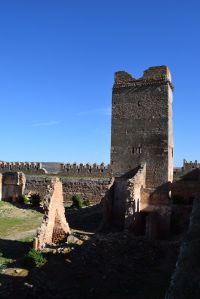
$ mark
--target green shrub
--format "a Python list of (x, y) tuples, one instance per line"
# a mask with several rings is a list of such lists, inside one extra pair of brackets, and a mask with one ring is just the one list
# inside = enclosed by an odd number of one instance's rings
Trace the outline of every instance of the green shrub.
[(83, 204), (85, 206), (90, 206), (91, 204), (89, 199), (84, 199)]
[(83, 200), (80, 194), (76, 194), (72, 196), (72, 203), (73, 201), (72, 207), (81, 208), (82, 208), (83, 204)]
[(22, 195), (18, 198), (18, 202), (21, 204), (24, 204), (25, 205), (29, 203), (29, 198), (27, 196), (23, 195)]
[(42, 253), (33, 249), (31, 249), (28, 253), (21, 261), (22, 266), (29, 268), (27, 269), (37, 267), (41, 267), (47, 263), (47, 260)]
[(39, 194), (32, 194), (30, 198), (30, 204), (35, 207), (39, 207), (40, 205), (40, 203), (41, 199)]

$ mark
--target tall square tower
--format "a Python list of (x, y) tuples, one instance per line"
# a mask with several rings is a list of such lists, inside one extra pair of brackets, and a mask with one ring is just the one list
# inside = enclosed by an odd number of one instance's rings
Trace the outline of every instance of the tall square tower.
[(173, 140), (172, 117), (172, 87), (170, 71), (167, 66), (159, 66), (157, 67), (152, 67), (144, 71), (143, 77), (136, 79), (126, 72), (122, 71), (115, 73), (115, 80), (113, 88), (112, 101), (112, 126), (111, 149), (111, 165), (114, 177), (125, 177), (130, 175), (142, 163), (146, 162), (146, 188), (156, 188), (165, 184), (173, 179)]

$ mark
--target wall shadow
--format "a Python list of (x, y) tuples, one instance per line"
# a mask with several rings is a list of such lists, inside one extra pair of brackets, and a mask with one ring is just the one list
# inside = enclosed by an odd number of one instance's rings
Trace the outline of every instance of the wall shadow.
[(79, 209), (73, 208), (67, 208), (65, 209), (66, 219), (68, 222), (71, 229), (75, 229), (77, 230), (91, 232), (96, 232), (102, 220), (103, 210), (103, 208), (101, 204), (90, 206)]

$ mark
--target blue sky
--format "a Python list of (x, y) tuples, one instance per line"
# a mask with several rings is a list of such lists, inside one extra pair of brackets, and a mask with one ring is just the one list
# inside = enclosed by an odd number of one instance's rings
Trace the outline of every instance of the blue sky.
[(0, 87), (1, 115), (0, 119), (1, 137), (1, 151), (0, 160), (15, 161), (30, 161), (109, 162), (110, 154), (110, 140), (111, 118), (110, 114), (112, 85), (114, 72), (118, 70), (126, 70), (135, 77), (140, 77), (145, 69), (151, 66), (164, 64), (169, 66), (175, 87), (173, 109), (175, 152), (175, 165), (181, 165), (183, 157), (189, 160), (200, 159), (200, 140), (199, 136), (200, 122), (200, 61), (199, 57), (200, 49), (200, 1), (170, 0), (166, 1), (148, 0), (144, 1), (124, 0), (77, 0), (71, 1), (65, 0), (0, 0)]

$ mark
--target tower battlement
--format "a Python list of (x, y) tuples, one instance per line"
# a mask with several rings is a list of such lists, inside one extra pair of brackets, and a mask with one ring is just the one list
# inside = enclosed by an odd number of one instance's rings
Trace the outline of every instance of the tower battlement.
[(151, 67), (144, 71), (143, 76), (137, 79), (125, 71), (119, 71), (115, 73), (114, 84), (113, 88), (128, 87), (133, 86), (131, 87), (154, 85), (159, 85), (168, 83), (172, 90), (173, 90), (173, 86), (171, 82), (171, 74), (168, 67), (166, 66), (158, 66), (156, 67)]

